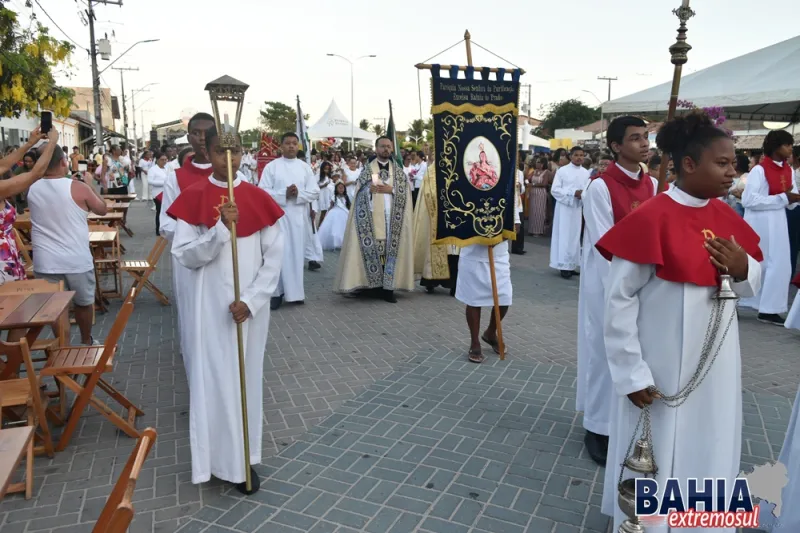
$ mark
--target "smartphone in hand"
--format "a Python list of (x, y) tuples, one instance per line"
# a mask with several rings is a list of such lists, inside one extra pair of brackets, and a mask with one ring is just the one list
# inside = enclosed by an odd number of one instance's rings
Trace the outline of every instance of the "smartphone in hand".
[(40, 129), (43, 134), (47, 134), (52, 128), (52, 111), (41, 111), (41, 120)]

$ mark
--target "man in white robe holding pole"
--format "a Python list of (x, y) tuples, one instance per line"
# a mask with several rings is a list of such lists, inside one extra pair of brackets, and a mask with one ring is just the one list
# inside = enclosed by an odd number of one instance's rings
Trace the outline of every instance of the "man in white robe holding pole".
[[(183, 347), (193, 362), (190, 378), (190, 440), (192, 459), (192, 482), (196, 484), (207, 482), (211, 476), (236, 484), (238, 490), (245, 492), (246, 470), (242, 443), (243, 421), (237, 343), (237, 324), (242, 324), (246, 379), (247, 419), (249, 428), (250, 464), (261, 463), (263, 407), (263, 361), (269, 326), (270, 311), (267, 304), (277, 285), (283, 255), (284, 237), (277, 222), (284, 213), (265, 192), (237, 177), (234, 182), (235, 204), (230, 202), (228, 194), (226, 149), (221, 147), (216, 129), (207, 133), (206, 142), (214, 175), (182, 192), (167, 212), (176, 219), (172, 255), (192, 274), (184, 288), (192, 293), (193, 306), (184, 313), (187, 345)], [(236, 223), (241, 296), (238, 303), (234, 302), (231, 226)], [(232, 166), (234, 175), (241, 162), (241, 145), (232, 150)], [(251, 467), (252, 487), (258, 487), (258, 477)]]
[(551, 192), (556, 201), (553, 230), (550, 248), (550, 267), (560, 271), (561, 276), (565, 279), (569, 279), (575, 274), (581, 260), (581, 245), (580, 240), (582, 221), (582, 204), (581, 195), (588, 185), (590, 180), (590, 174), (588, 170), (583, 168), (584, 152), (581, 147), (575, 146), (570, 150), (570, 164), (558, 169), (551, 188)]
[(624, 116), (615, 119), (609, 124), (606, 140), (616, 160), (587, 187), (582, 199), (585, 224), (578, 309), (578, 370), (576, 410), (583, 413), (583, 426), (586, 430), (584, 441), (589, 456), (601, 466), (605, 466), (606, 460), (613, 393), (613, 387), (605, 350), (603, 329), (605, 300), (605, 283), (610, 263), (593, 247), (610, 228), (654, 195), (657, 189), (657, 181), (641, 170), (640, 164), (649, 156), (649, 144), (646, 123), (638, 117)]
[(289, 132), (282, 135), (281, 146), (282, 157), (271, 162), (264, 168), (258, 187), (269, 193), (286, 214), (278, 221), (285, 237), (280, 279), (271, 303), (271, 310), (277, 310), (284, 301), (302, 304), (305, 300), (304, 285), (304, 270), (307, 239), (311, 233), (310, 224), (310, 205), (319, 198), (320, 190), (318, 184), (310, 165), (298, 158), (299, 138), (295, 132)]

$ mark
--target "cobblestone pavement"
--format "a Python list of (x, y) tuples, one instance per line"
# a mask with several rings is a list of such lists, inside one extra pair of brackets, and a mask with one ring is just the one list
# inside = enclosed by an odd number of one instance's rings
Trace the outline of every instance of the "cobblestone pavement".
[[(328, 253), (322, 271), (306, 274), (306, 305), (285, 306), (273, 314), (264, 373), (265, 431), (261, 491), (245, 500), (222, 483), (191, 485), (188, 433), (188, 391), (178, 348), (174, 308), (160, 306), (149, 292), (139, 298), (115, 362), (113, 383), (146, 412), (136, 425), (156, 427), (159, 437), (136, 486), (134, 532), (301, 532), (558, 533), (606, 531), (607, 519), (599, 513), (603, 474), (583, 451), (581, 416), (575, 412), (575, 338), (578, 280), (565, 281), (547, 267), (547, 240), (528, 240), (528, 255), (512, 257), (515, 301), (503, 325), (508, 352), (506, 362), (490, 356), (482, 366), (465, 363), (466, 333), (462, 306), (444, 292), (401, 295), (399, 304), (341, 298), (330, 293), (338, 255)], [(90, 531), (134, 443), (99, 415), (87, 411), (70, 446), (52, 459), (38, 457), (35, 462), (35, 488), (32, 500), (10, 495), (0, 505), (0, 531), (7, 533), (39, 531), (75, 532)], [(800, 374), (797, 358), (800, 335), (757, 323), (752, 312), (742, 312), (741, 327), (745, 382), (743, 468), (778, 458)], [(137, 202), (129, 216), (135, 238), (122, 237), (130, 259), (144, 258), (153, 242), (153, 213)], [(169, 257), (164, 257), (154, 283), (170, 292)], [(97, 315), (96, 337), (103, 338), (118, 308), (117, 301), (108, 315)]]

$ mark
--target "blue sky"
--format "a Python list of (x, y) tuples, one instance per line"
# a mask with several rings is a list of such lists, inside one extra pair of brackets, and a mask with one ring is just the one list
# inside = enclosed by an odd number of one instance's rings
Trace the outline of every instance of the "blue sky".
[[(350, 116), (350, 70), (346, 61), (325, 56), (327, 52), (352, 57), (375, 53), (378, 57), (358, 62), (355, 69), (355, 118), (377, 122), (388, 115), (388, 99), (392, 99), (399, 130), (420, 116), (416, 64), (460, 40), (468, 28), (474, 41), (527, 70), (521, 81), (532, 86), (534, 117), (541, 105), (571, 97), (597, 106), (596, 97), (605, 100), (608, 86), (598, 76), (618, 77), (612, 85), (612, 99), (671, 79), (668, 47), (675, 41), (678, 19), (671, 12), (680, 0), (572, 0), (568, 2), (447, 0), (376, 2), (367, 0), (284, 2), (273, 0), (124, 0), (124, 6), (97, 6), (98, 34), (115, 32), (112, 43), (114, 58), (138, 40), (159, 38), (161, 42), (139, 45), (114, 66), (138, 67), (140, 71), (126, 73), (126, 91), (158, 81), (138, 102), (154, 97), (144, 104), (146, 124), (177, 119), (184, 109), (209, 110), (204, 84), (226, 73), (250, 84), (242, 125), (255, 126), (258, 108), (264, 100), (277, 100), (292, 105), (298, 93), (312, 124), (322, 115), (333, 97), (345, 115)], [(792, 37), (800, 32), (798, 20), (784, 0), (691, 0), (696, 16), (689, 21), (688, 41), (692, 46), (685, 74)], [(38, 0), (68, 36), (88, 48), (89, 34), (78, 13), (85, 0)], [(71, 80), (58, 80), (69, 85), (90, 86), (90, 72), (87, 53), (79, 49), (75, 54)], [(474, 46), (474, 63), (478, 66), (512, 66)], [(466, 62), (462, 44), (436, 59), (441, 63)], [(109, 70), (102, 75), (103, 83), (119, 95), (119, 72)], [(429, 106), (429, 73), (421, 73), (423, 114)], [(45, 16), (36, 3), (33, 10), (56, 36), (64, 36)], [(22, 6), (24, 0), (11, 0), (11, 5)]]

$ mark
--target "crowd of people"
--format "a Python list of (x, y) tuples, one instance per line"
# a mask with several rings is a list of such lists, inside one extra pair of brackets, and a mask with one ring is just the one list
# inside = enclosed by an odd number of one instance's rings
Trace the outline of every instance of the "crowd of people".
[[(586, 450), (595, 462), (607, 467), (602, 512), (614, 517), (615, 530), (625, 517), (616, 504), (616, 482), (641, 414), (647, 408), (659, 467), (656, 478), (736, 478), (741, 450), (741, 368), (737, 306), (715, 300), (723, 276), (741, 299), (738, 306), (756, 308), (760, 322), (800, 329), (800, 297), (784, 320), (798, 252), (796, 207), (800, 201), (800, 154), (787, 131), (770, 132), (758, 157), (735, 153), (733, 140), (700, 111), (665, 122), (651, 148), (645, 121), (628, 115), (611, 120), (606, 136), (607, 150), (589, 153), (580, 147), (520, 158), (514, 209), (516, 239), (492, 248), (501, 321), (513, 300), (509, 253), (524, 254), (524, 235), (551, 235), (550, 264), (565, 280), (579, 275), (577, 411), (583, 412)], [(237, 324), (243, 325), (251, 464), (260, 463), (263, 416), (261, 377), (271, 310), (305, 303), (304, 272), (322, 269), (325, 250), (339, 250), (333, 292), (349, 297), (369, 297), (397, 303), (396, 291), (445, 287), (463, 305), (471, 342), (464, 357), (476, 365), (484, 361), (482, 344), (501, 352), (495, 313), (481, 330), (481, 309), (494, 306), (488, 245), (438, 245), (432, 230), (437, 197), (434, 153), (400, 151), (399, 165), (391, 138), (378, 137), (373, 151), (311, 154), (307, 163), (296, 133), (282, 135), (279, 156), (254, 176), (255, 159), (240, 146), (222, 146), (212, 116), (199, 112), (188, 122), (190, 148), (162, 147), (156, 155), (145, 149), (138, 161), (117, 146), (86, 164), (57, 145), (57, 134), (39, 135), (0, 161), (0, 172), (13, 174), (1, 182), (4, 280), (25, 279), (10, 232), (17, 209), (12, 200), (28, 202), (37, 277), (63, 282), (76, 293), (76, 316), (83, 344), (92, 344), (91, 315), (95, 283), (88, 243), (87, 212), (102, 214), (107, 206), (99, 193), (126, 194), (138, 187), (142, 200), (153, 200), (157, 232), (171, 243), (174, 300), (179, 314), (180, 348), (190, 388), (192, 482), (204, 483), (212, 476), (234, 483), (246, 493), (238, 373), (235, 367)], [(790, 427), (783, 453), (793, 483), (800, 483), (800, 451), (792, 448), (796, 422)], [(238, 249), (240, 298), (234, 300), (231, 254), (234, 223)], [(227, 149), (232, 151), (234, 198), (228, 197)], [(800, 517), (790, 511), (780, 520), (800, 527)], [(666, 164), (664, 184), (656, 177)], [(728, 326), (713, 330), (715, 321)]]

